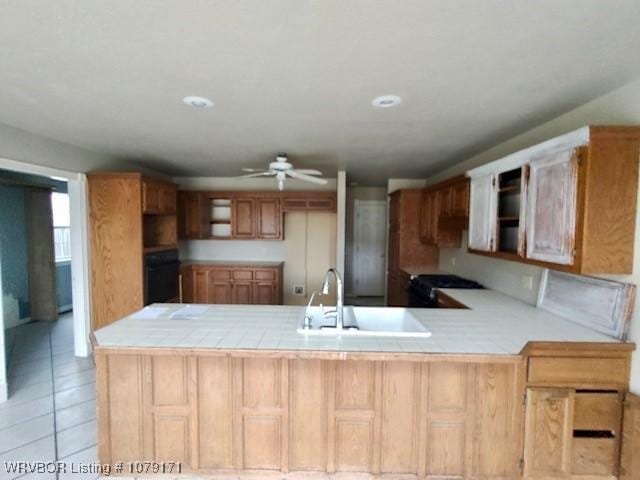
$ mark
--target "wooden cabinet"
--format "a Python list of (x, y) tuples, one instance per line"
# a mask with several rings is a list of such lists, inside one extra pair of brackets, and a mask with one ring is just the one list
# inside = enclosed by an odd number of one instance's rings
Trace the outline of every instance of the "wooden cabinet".
[(202, 197), (199, 192), (181, 191), (178, 195), (178, 237), (186, 239), (200, 239), (203, 235), (204, 225), (203, 216)]
[(551, 480), (557, 478), (565, 478), (571, 475), (573, 424), (574, 391), (569, 389), (529, 389), (527, 393), (527, 400), (525, 425), (524, 478)]
[(132, 172), (93, 172), (88, 175), (89, 221), (89, 236), (91, 256), (91, 326), (93, 330), (103, 327), (144, 307), (144, 283), (143, 260), (146, 251), (176, 248), (177, 236), (175, 186), (160, 180), (145, 178), (141, 174)]
[(252, 239), (256, 238), (256, 213), (255, 209), (256, 201), (252, 198), (232, 198), (232, 217), (231, 221), (232, 226), (233, 238), (238, 239)]
[(285, 192), (281, 195), (282, 201), (282, 208), (284, 212), (293, 211), (326, 211), (335, 212), (337, 203), (335, 192), (325, 192), (321, 191), (315, 192), (311, 191), (299, 192)]
[(570, 344), (543, 344), (528, 345), (526, 353), (528, 360), (524, 454), (523, 459), (524, 479), (569, 479), (588, 478), (592, 480), (617, 478), (619, 471), (620, 449), (625, 447), (625, 440), (622, 435), (624, 397), (628, 388), (630, 355), (633, 347), (627, 344), (610, 344), (605, 348), (599, 345)]
[(469, 234), (469, 248), (470, 252), (581, 274), (627, 274), (632, 272), (638, 183), (638, 153), (640, 149), (640, 127), (585, 127), (467, 172), (471, 180), (471, 204)]
[(282, 229), (283, 225), (281, 207), (281, 200), (276, 198), (258, 198), (256, 201), (257, 225), (257, 237), (263, 239), (282, 239)]
[(149, 214), (172, 215), (176, 213), (176, 208), (177, 188), (174, 184), (143, 178), (142, 181), (142, 209), (144, 214)]
[(180, 237), (188, 239), (243, 240), (282, 240), (284, 236), (284, 213), (291, 211), (336, 211), (336, 192), (293, 192), (251, 191), (219, 192), (181, 191), (178, 195), (179, 200), (178, 227)]
[(421, 201), (423, 197), (423, 191), (418, 189), (405, 189), (392, 192), (389, 201), (389, 232), (387, 248), (387, 304), (395, 306), (408, 306), (407, 288), (409, 280), (408, 271), (423, 271), (437, 268), (438, 260), (438, 252), (437, 247), (422, 243), (420, 237), (420, 227)]
[(566, 265), (571, 265), (574, 260), (575, 230), (577, 189), (577, 171), (578, 159), (574, 149), (566, 149), (529, 162), (529, 170), (526, 227), (527, 240), (526, 256), (530, 259)]
[(496, 200), (495, 177), (492, 173), (481, 177), (471, 179), (470, 186), (470, 198), (471, 200), (469, 218), (469, 233), (468, 242), (471, 249), (488, 252), (493, 251), (496, 220)]
[(252, 266), (240, 265), (197, 264), (184, 266), (182, 270), (183, 284), (193, 285), (189, 289), (184, 288), (183, 302), (188, 303), (219, 304), (248, 304), (278, 305), (283, 303), (283, 290), (282, 285), (283, 269), (281, 264), (272, 267)]
[(637, 454), (640, 452), (640, 397), (627, 393), (624, 406), (623, 429), (621, 452), (621, 461), (619, 475), (620, 480), (635, 480), (640, 478), (640, 455)]
[(469, 183), (465, 177), (455, 177), (429, 187), (423, 191), (420, 212), (420, 239), (424, 244), (442, 247), (459, 247), (461, 242), (461, 231), (466, 228), (468, 220), (469, 197), (468, 193)]
[(438, 235), (437, 236), (438, 220), (438, 212), (439, 208), (438, 203), (438, 192), (426, 191), (422, 194), (421, 216), (420, 223), (420, 240), (424, 243), (430, 245), (437, 245)]
[(336, 472), (341, 478), (518, 479), (520, 432), (517, 424), (522, 408), (516, 385), (521, 365), (520, 359), (473, 361), (460, 357), (381, 355), (379, 360), (327, 358), (328, 352), (263, 352), (255, 350), (249, 355), (221, 350), (219, 355), (200, 349), (168, 354), (168, 349), (119, 352), (106, 348), (97, 350), (96, 369), (98, 392), (98, 456), (102, 464), (114, 464), (122, 460), (181, 461), (184, 473), (215, 476), (233, 471), (237, 478), (290, 478), (289, 471), (297, 478), (331, 478)]

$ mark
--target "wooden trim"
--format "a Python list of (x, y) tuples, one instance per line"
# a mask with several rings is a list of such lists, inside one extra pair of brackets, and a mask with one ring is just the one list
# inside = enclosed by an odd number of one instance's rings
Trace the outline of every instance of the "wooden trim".
[(129, 354), (168, 355), (188, 356), (195, 355), (206, 357), (257, 358), (310, 359), (344, 361), (349, 360), (372, 360), (389, 361), (393, 360), (413, 362), (463, 362), (508, 364), (520, 361), (521, 355), (495, 354), (497, 355), (477, 354), (417, 353), (389, 352), (351, 352), (339, 351), (335, 352), (306, 350), (270, 350), (214, 349), (208, 348), (118, 347), (102, 346), (98, 345), (95, 350), (97, 355)]

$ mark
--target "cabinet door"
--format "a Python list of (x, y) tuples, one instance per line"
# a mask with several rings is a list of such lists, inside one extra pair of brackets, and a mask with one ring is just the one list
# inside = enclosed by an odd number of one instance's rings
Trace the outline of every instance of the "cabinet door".
[(233, 237), (241, 239), (250, 239), (255, 238), (256, 234), (255, 229), (255, 200), (251, 198), (240, 198), (232, 200), (233, 206), (232, 222), (233, 228)]
[(196, 192), (179, 192), (178, 197), (178, 234), (180, 238), (185, 238), (192, 239), (201, 237), (202, 227), (201, 195)]
[(163, 214), (168, 215), (175, 214), (177, 210), (177, 190), (175, 186), (171, 185), (163, 185), (160, 189), (160, 210)]
[(210, 291), (210, 303), (217, 304), (233, 304), (232, 287), (232, 283), (225, 281), (212, 281)]
[(253, 303), (261, 305), (276, 305), (276, 286), (274, 282), (266, 282), (258, 282), (254, 284), (253, 297)]
[(524, 465), (524, 479), (542, 479), (549, 480), (569, 477), (571, 473), (574, 405), (575, 390), (555, 388), (543, 389), (532, 388), (527, 390), (527, 398), (525, 428)]
[(234, 281), (233, 285), (232, 294), (232, 303), (234, 304), (249, 305), (253, 304), (253, 285), (251, 281)]
[(495, 186), (495, 177), (493, 173), (485, 176), (472, 179), (470, 183), (470, 209), (468, 246), (472, 249), (488, 252), (493, 251), (495, 246), (495, 237), (497, 217), (497, 192)]
[(260, 198), (256, 200), (257, 210), (257, 237), (261, 239), (282, 239), (282, 221), (281, 204), (280, 199), (274, 198)]
[(469, 183), (465, 180), (451, 186), (451, 215), (467, 217), (469, 214)]
[(452, 209), (452, 187), (446, 187), (437, 191), (438, 205), (438, 217), (445, 216), (450, 216)]
[(621, 443), (621, 449), (620, 480), (637, 480), (640, 476), (640, 439), (640, 397), (627, 393), (626, 396)]
[(156, 214), (161, 212), (161, 188), (160, 184), (143, 179), (142, 190), (143, 202), (142, 200), (143, 213)]
[(531, 162), (529, 166), (529, 179), (527, 193), (526, 234), (526, 258), (565, 265), (572, 265), (574, 260), (574, 250), (577, 186), (577, 158), (572, 149), (557, 152)]
[(204, 303), (202, 304), (210, 303), (209, 292), (209, 272), (206, 270), (194, 270), (193, 277), (193, 302), (196, 303)]
[(437, 244), (438, 203), (437, 192), (424, 192), (422, 196), (420, 227), (420, 239), (422, 243), (433, 245)]

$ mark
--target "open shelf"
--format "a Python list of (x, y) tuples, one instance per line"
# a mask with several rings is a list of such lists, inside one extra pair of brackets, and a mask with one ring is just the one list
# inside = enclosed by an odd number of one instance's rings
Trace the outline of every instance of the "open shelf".
[(232, 202), (231, 198), (222, 197), (224, 198), (210, 198), (210, 230), (208, 238), (213, 239), (227, 239), (231, 238), (232, 234), (231, 220), (232, 216)]
[(521, 201), (521, 183), (522, 169), (519, 168), (502, 173), (499, 177), (498, 192), (498, 223), (497, 250), (504, 253), (517, 254), (519, 245), (520, 217)]

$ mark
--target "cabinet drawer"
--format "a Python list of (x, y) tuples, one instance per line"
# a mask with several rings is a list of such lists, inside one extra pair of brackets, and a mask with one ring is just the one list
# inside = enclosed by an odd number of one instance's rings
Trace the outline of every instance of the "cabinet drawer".
[(251, 270), (234, 270), (233, 273), (233, 279), (236, 280), (253, 280), (253, 271)]
[(219, 281), (228, 281), (232, 278), (230, 270), (220, 269), (215, 269), (211, 270), (211, 275), (214, 280)]
[(614, 438), (573, 438), (572, 459), (572, 473), (576, 475), (616, 475), (616, 464), (617, 440)]
[(627, 360), (623, 358), (583, 358), (561, 357), (531, 357), (529, 361), (528, 378), (529, 383), (541, 385), (611, 385), (626, 386), (628, 381), (628, 367)]
[(275, 280), (276, 278), (276, 270), (265, 269), (263, 270), (256, 270), (255, 273), (255, 279), (258, 280)]
[(616, 436), (620, 430), (621, 420), (622, 403), (618, 393), (576, 393), (575, 397), (574, 418), (574, 430), (586, 430), (609, 431), (616, 432)]

